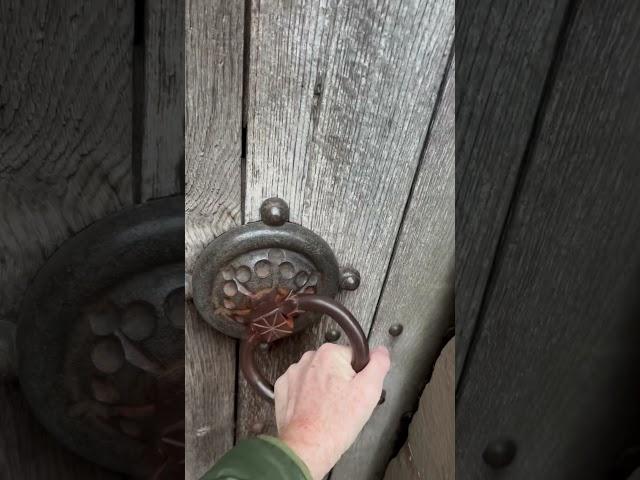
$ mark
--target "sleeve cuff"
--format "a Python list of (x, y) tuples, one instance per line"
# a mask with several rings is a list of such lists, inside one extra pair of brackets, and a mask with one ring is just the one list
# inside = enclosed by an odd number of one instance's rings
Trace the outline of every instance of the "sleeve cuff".
[(266, 435), (259, 435), (258, 438), (278, 448), (284, 452), (295, 464), (300, 470), (303, 474), (305, 480), (313, 480), (310, 472), (308, 468), (304, 462), (300, 459), (296, 453), (283, 442), (280, 440), (278, 438)]

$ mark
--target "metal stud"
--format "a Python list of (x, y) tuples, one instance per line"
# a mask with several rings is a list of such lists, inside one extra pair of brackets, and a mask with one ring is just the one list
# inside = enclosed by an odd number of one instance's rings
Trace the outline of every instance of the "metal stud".
[(338, 329), (332, 328), (325, 333), (325, 340), (328, 342), (335, 342), (341, 337), (341, 333)]
[(389, 330), (389, 334), (394, 337), (397, 337), (402, 334), (403, 330), (403, 325), (401, 324), (395, 324), (390, 326)]
[(506, 438), (501, 438), (493, 441), (488, 444), (482, 456), (486, 464), (496, 469), (504, 468), (510, 464), (515, 457), (517, 449), (515, 442), (513, 440)]
[(263, 202), (260, 208), (260, 216), (263, 223), (270, 226), (280, 226), (289, 221), (289, 207), (285, 201), (279, 198), (274, 197), (268, 199)]
[(347, 267), (340, 270), (340, 287), (342, 290), (346, 290), (350, 291), (355, 290), (359, 287), (360, 283), (360, 273), (356, 269)]

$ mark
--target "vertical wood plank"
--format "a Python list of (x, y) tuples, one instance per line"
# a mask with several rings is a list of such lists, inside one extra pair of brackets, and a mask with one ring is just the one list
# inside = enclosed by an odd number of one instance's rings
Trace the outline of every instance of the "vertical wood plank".
[(426, 479), (455, 480), (455, 408), (454, 404), (455, 366), (455, 340), (451, 339), (441, 353), (435, 365), (432, 378), (422, 394), (419, 407), (411, 423), (408, 439), (397, 456), (391, 462), (385, 473), (384, 480), (421, 480)]
[[(186, 20), (186, 183), (185, 206), (186, 213), (185, 250), (186, 271), (190, 273), (199, 251), (217, 235), (232, 227), (241, 223), (241, 158), (244, 2), (229, 2), (222, 0), (187, 0)], [(194, 313), (193, 306), (189, 301), (186, 332), (186, 479), (198, 479), (234, 443), (235, 380), (236, 342), (216, 332)]]
[(144, 50), (144, 80), (143, 129), (141, 159), (141, 197), (142, 201), (183, 192), (184, 176), (184, 50), (185, 40), (184, 36), (185, 6), (183, 1), (160, 0), (146, 2)]
[(456, 54), (458, 65), (458, 76), (456, 126), (456, 242), (456, 313), (457, 361), (456, 376), (459, 380), (480, 309), (502, 231), (515, 188), (522, 160), (533, 125), (569, 1), (563, 0), (552, 2), (498, 0), (490, 2), (478, 2), (474, 0), (457, 0), (456, 31)]
[[(354, 313), (367, 332), (370, 327), (401, 219), (418, 164), (451, 46), (453, 34), (453, 2), (435, 0), (417, 4), (390, 2), (376, 4), (328, 1), (252, 2), (251, 21), (247, 158), (246, 216), (249, 221), (257, 219), (260, 202), (269, 196), (281, 196), (291, 206), (291, 220), (314, 230), (331, 245), (341, 263), (355, 266), (363, 276), (359, 290), (338, 297)], [(325, 327), (321, 323), (311, 330), (279, 344), (259, 361), (268, 376), (275, 380), (305, 350), (317, 347), (323, 340)], [(239, 380), (238, 437), (250, 435), (251, 426), (264, 425), (264, 431), (273, 432), (275, 428), (272, 408), (249, 389), (244, 380)]]
[[(440, 351), (447, 328), (453, 326), (453, 305), (455, 213), (455, 67), (449, 69), (443, 93), (398, 240), (369, 340), (370, 346), (385, 345), (391, 352), (392, 367), (385, 381), (386, 399), (376, 410), (355, 443), (334, 469), (333, 478), (365, 479), (370, 480), (382, 477), (396, 442), (394, 438), (404, 415), (413, 411), (437, 356)], [(389, 335), (389, 328), (395, 324), (403, 325), (403, 333), (397, 337)]]
[(460, 478), (495, 479), (495, 472), (482, 461), (482, 453), (489, 442), (500, 436), (512, 437), (518, 448), (516, 456), (504, 473), (515, 479), (586, 479), (615, 478), (611, 472), (623, 449), (637, 442), (640, 423), (637, 382), (640, 374), (638, 311), (628, 311), (629, 304), (637, 303), (640, 225), (638, 194), (640, 140), (635, 133), (640, 127), (640, 101), (636, 91), (640, 80), (639, 3), (629, 2), (614, 10), (599, 2), (578, 2), (573, 16), (541, 122), (505, 236), (495, 276), (468, 363), (468, 371), (459, 384), (456, 427), (457, 471)]
[[(132, 39), (134, 15), (132, 2), (103, 2), (89, 7), (81, 2), (33, 2), (17, 7), (16, 2), (2, 2), (0, 9), (0, 39), (2, 43), (0, 59), (0, 318), (14, 322), (29, 282), (47, 258), (69, 237), (91, 223), (132, 203), (131, 155), (132, 141)], [(0, 385), (0, 478), (88, 478), (113, 479), (121, 477), (105, 471), (62, 449), (34, 419), (16, 384)]]

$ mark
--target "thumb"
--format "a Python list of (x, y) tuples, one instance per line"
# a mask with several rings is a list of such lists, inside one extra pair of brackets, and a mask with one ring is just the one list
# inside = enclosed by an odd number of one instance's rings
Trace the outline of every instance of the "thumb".
[(391, 365), (389, 352), (386, 348), (381, 346), (373, 350), (370, 354), (370, 361), (364, 369), (355, 376), (354, 382), (358, 390), (364, 395), (374, 397), (376, 402), (378, 401), (382, 390), (384, 379), (389, 370)]

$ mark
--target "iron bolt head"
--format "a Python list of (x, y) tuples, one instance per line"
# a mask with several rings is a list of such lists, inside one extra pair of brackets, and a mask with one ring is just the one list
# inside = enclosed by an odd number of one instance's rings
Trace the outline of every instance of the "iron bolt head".
[(270, 226), (280, 226), (289, 221), (289, 206), (285, 201), (276, 197), (267, 199), (263, 202), (260, 208), (260, 216), (263, 223)]
[(506, 438), (500, 438), (489, 443), (484, 451), (482, 456), (485, 463), (493, 468), (498, 469), (506, 467), (512, 462), (515, 457), (517, 449), (515, 442), (513, 440)]
[(402, 334), (403, 330), (403, 325), (401, 324), (395, 324), (390, 326), (389, 330), (389, 334), (394, 337), (396, 337)]
[(329, 342), (334, 342), (338, 340), (341, 336), (341, 332), (337, 329), (333, 328), (328, 330), (325, 334), (325, 340)]
[(268, 352), (270, 349), (270, 344), (267, 342), (261, 342), (259, 345), (260, 350), (264, 352)]
[(343, 268), (340, 272), (340, 288), (343, 290), (348, 290), (350, 291), (355, 290), (359, 287), (360, 283), (360, 274), (356, 269), (352, 268)]

